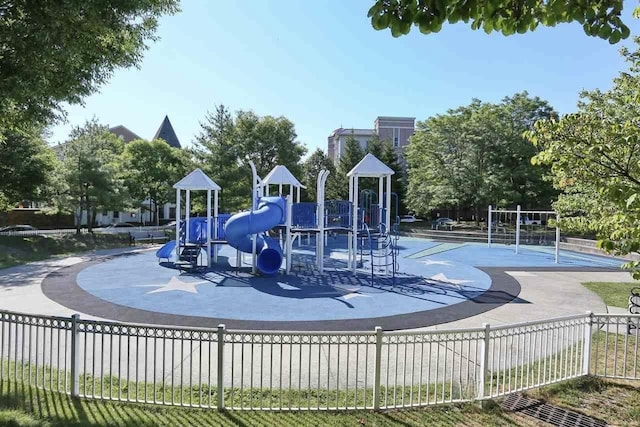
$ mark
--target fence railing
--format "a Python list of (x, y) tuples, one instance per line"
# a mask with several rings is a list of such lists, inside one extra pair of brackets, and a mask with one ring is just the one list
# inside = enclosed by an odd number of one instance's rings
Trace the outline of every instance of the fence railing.
[[(131, 227), (115, 227), (111, 228), (105, 227), (99, 227), (93, 228), (93, 233), (104, 234), (127, 234), (138, 231), (144, 232), (148, 232), (170, 230), (174, 230), (174, 227), (168, 226), (135, 226)], [(20, 237), (43, 236), (76, 234), (76, 228), (72, 228), (70, 229), (50, 229), (36, 230), (10, 231), (0, 232), (0, 236), (16, 236)], [(80, 233), (86, 234), (88, 229), (82, 228)]]
[(0, 315), (0, 381), (12, 386), (31, 386), (82, 397), (158, 404), (216, 408), (285, 410), (402, 408), (492, 398), (589, 374), (611, 378), (640, 379), (639, 364), (640, 315), (585, 314), (541, 321), (495, 327), (486, 324), (479, 328), (459, 330), (385, 332), (378, 328), (370, 332), (283, 332), (226, 330), (222, 324), (217, 329), (179, 328), (85, 320), (76, 315), (69, 318), (32, 315), (3, 311)]

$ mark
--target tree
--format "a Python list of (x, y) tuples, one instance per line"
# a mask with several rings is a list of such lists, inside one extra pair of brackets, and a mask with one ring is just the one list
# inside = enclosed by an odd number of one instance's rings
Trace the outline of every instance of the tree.
[[(539, 121), (527, 137), (542, 150), (534, 159), (535, 163), (550, 164), (555, 187), (563, 191), (555, 205), (561, 216), (561, 225), (565, 230), (596, 233), (601, 247), (616, 254), (626, 254), (640, 251), (640, 150), (640, 131), (637, 126), (640, 121), (640, 48), (633, 52), (623, 47), (621, 53), (629, 64), (629, 69), (615, 78), (613, 88), (604, 92), (598, 90), (581, 92), (578, 112), (555, 119)], [(627, 265), (632, 269), (634, 278), (640, 279), (640, 263), (636, 261)], [(635, 38), (636, 45), (640, 45), (640, 39)]]
[(365, 153), (360, 144), (351, 134), (345, 140), (345, 147), (343, 152), (340, 156), (336, 169), (335, 189), (333, 189), (338, 199), (349, 200), (349, 191), (347, 174), (364, 157)]
[(410, 208), (423, 216), (435, 208), (473, 207), (476, 222), (480, 221), (480, 212), (489, 204), (496, 206), (510, 206), (521, 204), (526, 207), (546, 207), (555, 193), (543, 176), (549, 169), (531, 166), (530, 160), (538, 151), (522, 137), (523, 132), (530, 129), (535, 121), (542, 118), (554, 117), (555, 113), (546, 101), (530, 97), (524, 92), (506, 98), (499, 104), (483, 103), (476, 99), (468, 106), (461, 107), (419, 123), (417, 132), (411, 139), (407, 153), (409, 172), (408, 202)]
[[(391, 187), (392, 193), (396, 193), (398, 200), (398, 211), (393, 213), (398, 216), (406, 210), (405, 201), (406, 174), (404, 169), (400, 162), (397, 151), (393, 147), (391, 141), (387, 141), (382, 144), (382, 150), (379, 159), (393, 170), (394, 174), (391, 179)], [(396, 209), (395, 208), (392, 204), (392, 209)]]
[[(623, 8), (623, 0), (573, 1), (550, 0), (546, 1), (532, 1), (518, 0), (514, 1), (498, 0), (481, 1), (473, 0), (376, 0), (368, 12), (373, 28), (377, 30), (389, 29), (394, 37), (408, 34), (414, 24), (423, 34), (438, 33), (445, 23), (471, 22), (471, 28), (475, 30), (482, 28), (487, 34), (497, 30), (504, 35), (520, 34), (535, 30), (540, 25), (552, 27), (559, 23), (580, 22), (586, 35), (603, 38), (613, 44), (630, 36), (630, 29), (622, 22), (621, 15)], [(638, 17), (640, 9), (636, 9), (633, 17)]]
[(233, 211), (246, 208), (250, 202), (251, 171), (248, 166), (249, 159), (255, 163), (258, 175), (264, 177), (275, 165), (284, 165), (296, 176), (301, 176), (302, 172), (300, 161), (307, 149), (298, 141), (294, 124), (285, 117), (259, 116), (249, 111), (238, 111), (234, 118), (222, 104), (217, 107), (215, 113), (208, 113), (201, 125), (201, 132), (196, 139), (196, 155), (204, 170), (222, 187), (221, 204), (228, 210)]
[(158, 206), (175, 200), (175, 192), (172, 186), (187, 173), (190, 160), (188, 152), (170, 146), (163, 140), (157, 139), (152, 141), (138, 140), (132, 141), (126, 144), (122, 157), (123, 168), (122, 168), (126, 186), (130, 195), (138, 203), (147, 199), (151, 202), (152, 221), (159, 226)]
[(93, 93), (110, 78), (116, 68), (135, 66), (139, 64), (148, 41), (156, 39), (155, 33), (159, 16), (175, 13), (178, 9), (178, 0), (130, 0), (125, 2), (113, 0), (92, 2), (82, 0), (54, 1), (46, 0), (40, 1), (13, 0), (0, 2), (0, 78), (0, 130), (19, 128), (25, 123), (48, 123), (62, 112), (61, 103), (80, 103), (83, 98)]
[(336, 171), (332, 162), (322, 150), (318, 148), (317, 150), (312, 153), (302, 165), (303, 174), (302, 175), (302, 182), (306, 187), (307, 200), (316, 201), (317, 187), (317, 178), (321, 170), (328, 170), (330, 173), (325, 186), (325, 199), (331, 199), (334, 197), (331, 193), (333, 186), (331, 185), (333, 180), (335, 180)]
[(0, 212), (13, 208), (20, 201), (41, 201), (46, 199), (47, 187), (51, 184), (56, 166), (57, 159), (52, 149), (47, 146), (42, 136), (42, 130), (38, 125), (22, 131), (9, 131), (4, 134), (4, 144), (0, 143), (0, 195)]
[(556, 113), (548, 102), (537, 97), (530, 97), (526, 91), (503, 99), (497, 110), (499, 117), (495, 124), (497, 137), (492, 164), (501, 186), (500, 198), (493, 201), (495, 205), (507, 206), (520, 205), (525, 209), (548, 208), (556, 198), (558, 194), (547, 177), (550, 171), (549, 167), (545, 165), (532, 166), (530, 159), (540, 151), (523, 136), (524, 132), (531, 130), (536, 121), (558, 117)]
[(110, 132), (107, 127), (99, 124), (94, 119), (85, 123), (84, 127), (77, 127), (72, 130), (69, 141), (64, 145), (62, 157), (62, 180), (65, 185), (65, 189), (61, 195), (67, 203), (63, 202), (76, 216), (76, 229), (79, 234), (83, 216), (86, 212), (88, 229), (91, 231), (98, 209), (111, 210), (117, 210), (124, 206), (127, 198), (122, 178), (120, 159), (124, 146), (123, 140)]

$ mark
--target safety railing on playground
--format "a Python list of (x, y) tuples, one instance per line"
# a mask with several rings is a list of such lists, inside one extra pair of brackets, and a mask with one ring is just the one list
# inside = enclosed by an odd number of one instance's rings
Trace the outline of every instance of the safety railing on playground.
[(450, 330), (386, 332), (378, 328), (370, 332), (287, 332), (226, 330), (222, 325), (215, 329), (179, 328), (85, 320), (76, 315), (70, 318), (22, 314), (0, 311), (0, 381), (3, 387), (15, 390), (28, 385), (80, 397), (159, 404), (217, 408), (297, 410), (412, 407), (491, 398), (588, 374), (611, 378), (640, 380), (639, 363), (640, 315), (585, 314), (541, 321), (495, 327), (486, 324), (479, 328)]

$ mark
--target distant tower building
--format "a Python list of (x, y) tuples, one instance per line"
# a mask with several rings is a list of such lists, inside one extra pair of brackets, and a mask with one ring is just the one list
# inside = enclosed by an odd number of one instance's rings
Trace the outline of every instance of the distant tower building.
[(177, 148), (181, 148), (181, 145), (175, 132), (169, 120), (168, 116), (165, 117), (153, 139), (162, 139), (167, 142), (171, 146)]

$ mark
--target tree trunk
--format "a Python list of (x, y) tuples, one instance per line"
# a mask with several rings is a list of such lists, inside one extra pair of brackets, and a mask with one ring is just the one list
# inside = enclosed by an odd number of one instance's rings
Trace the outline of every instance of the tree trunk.
[(475, 212), (475, 222), (476, 226), (479, 226), (480, 224), (480, 209), (478, 205), (477, 204), (474, 208)]
[(81, 196), (80, 202), (75, 214), (76, 222), (76, 234), (81, 234), (81, 225), (82, 215), (84, 211), (83, 206), (82, 198)]

